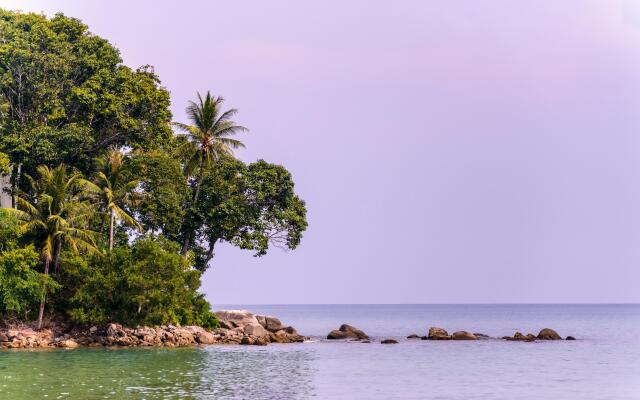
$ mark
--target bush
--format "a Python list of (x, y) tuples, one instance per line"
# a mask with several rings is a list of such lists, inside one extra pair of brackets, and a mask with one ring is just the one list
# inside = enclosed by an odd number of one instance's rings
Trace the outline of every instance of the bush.
[(178, 254), (178, 244), (159, 238), (139, 238), (132, 246), (115, 248), (111, 254), (86, 261), (77, 257), (66, 257), (63, 261), (64, 284), (69, 300), (69, 305), (64, 305), (64, 298), (58, 303), (66, 309), (72, 320), (81, 323), (93, 324), (114, 321), (130, 326), (170, 324), (197, 325), (209, 328), (217, 327), (218, 323), (208, 303), (198, 291), (200, 284), (200, 272), (192, 268), (189, 261)]

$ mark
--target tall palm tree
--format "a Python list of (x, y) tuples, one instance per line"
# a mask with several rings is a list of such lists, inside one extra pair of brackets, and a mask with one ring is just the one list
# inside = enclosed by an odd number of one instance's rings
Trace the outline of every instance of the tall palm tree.
[[(194, 181), (194, 190), (189, 210), (198, 200), (205, 170), (223, 154), (232, 154), (234, 149), (246, 147), (242, 142), (231, 137), (238, 133), (248, 131), (248, 129), (233, 122), (231, 118), (238, 112), (235, 108), (223, 112), (221, 108), (224, 101), (223, 97), (212, 97), (208, 91), (204, 98), (197, 92), (197, 102), (191, 101), (185, 110), (192, 125), (176, 122), (172, 124), (187, 135), (187, 141), (178, 150), (179, 154), (185, 159), (185, 173), (188, 178)], [(186, 224), (186, 229), (181, 254), (186, 255), (193, 236), (193, 229)], [(189, 221), (189, 214), (186, 221)]]
[[(60, 260), (61, 249), (64, 244), (74, 252), (98, 252), (95, 243), (95, 232), (87, 228), (91, 219), (95, 217), (95, 212), (91, 204), (86, 199), (88, 182), (78, 174), (68, 175), (64, 164), (53, 169), (43, 166), (36, 168), (40, 178), (36, 180), (28, 176), (31, 185), (32, 197), (21, 193), (17, 198), (17, 209), (8, 209), (22, 221), (21, 231), (31, 237), (40, 252), (44, 275), (48, 275), (50, 267), (53, 263), (57, 271)], [(42, 293), (38, 319), (38, 329), (42, 328), (47, 289), (45, 285)]]
[(114, 148), (107, 151), (105, 155), (98, 159), (99, 170), (95, 175), (92, 190), (98, 193), (100, 203), (102, 204), (102, 208), (109, 220), (109, 225), (108, 248), (110, 252), (113, 248), (114, 236), (114, 226), (117, 221), (121, 221), (127, 225), (137, 229), (141, 229), (140, 225), (126, 209), (130, 205), (134, 203), (134, 190), (139, 184), (140, 180), (127, 180), (123, 173), (125, 157), (124, 153), (118, 149)]

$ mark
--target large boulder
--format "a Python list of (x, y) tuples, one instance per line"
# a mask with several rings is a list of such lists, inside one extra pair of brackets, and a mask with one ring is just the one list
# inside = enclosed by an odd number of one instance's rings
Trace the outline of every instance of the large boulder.
[(212, 344), (216, 342), (216, 340), (215, 336), (211, 333), (203, 330), (204, 331), (197, 332), (196, 335), (196, 341), (200, 344)]
[(362, 340), (369, 339), (369, 336), (361, 330), (347, 324), (342, 324), (338, 330), (333, 330), (327, 335), (327, 339), (353, 339)]
[(254, 314), (245, 310), (222, 310), (215, 313), (218, 319), (223, 327), (231, 326), (235, 327), (227, 329), (234, 329), (238, 328), (246, 335), (256, 337), (267, 338), (269, 337), (269, 333), (260, 323)]
[(431, 327), (429, 330), (427, 338), (430, 340), (447, 340), (451, 339), (446, 330), (443, 329), (438, 327)]
[(478, 338), (475, 334), (465, 331), (457, 331), (452, 334), (451, 337), (452, 340), (478, 340)]
[(562, 339), (560, 335), (557, 332), (552, 329), (548, 328), (545, 328), (541, 330), (537, 336), (538, 339), (543, 340), (560, 340)]

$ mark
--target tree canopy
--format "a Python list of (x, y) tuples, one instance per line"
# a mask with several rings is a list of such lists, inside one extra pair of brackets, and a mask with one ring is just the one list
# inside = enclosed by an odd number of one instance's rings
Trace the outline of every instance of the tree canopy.
[(233, 122), (238, 110), (223, 108), (223, 98), (207, 92), (187, 104), (188, 123), (172, 122), (169, 94), (149, 65), (134, 69), (123, 64), (119, 51), (106, 40), (91, 33), (82, 21), (59, 14), (53, 17), (0, 10), (0, 172), (11, 174), (10, 193), (16, 201), (16, 209), (0, 210), (0, 319), (14, 316), (28, 321), (37, 318), (38, 328), (46, 324), (46, 315), (78, 323), (96, 323), (115, 321), (126, 324), (196, 324), (209, 327), (217, 325), (209, 305), (199, 291), (201, 273), (207, 269), (218, 243), (227, 243), (263, 257), (271, 248), (296, 249), (307, 227), (305, 202), (296, 194), (292, 175), (282, 166), (261, 160), (248, 164), (234, 157), (233, 151), (244, 147), (242, 136), (248, 129)]

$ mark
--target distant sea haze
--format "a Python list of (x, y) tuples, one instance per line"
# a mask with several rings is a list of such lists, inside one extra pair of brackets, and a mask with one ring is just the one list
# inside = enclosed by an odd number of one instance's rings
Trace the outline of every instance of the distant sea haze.
[[(216, 346), (176, 349), (78, 349), (73, 351), (5, 352), (0, 359), (0, 398), (27, 400), (38, 398), (72, 398), (163, 399), (167, 398), (284, 400), (299, 399), (390, 400), (446, 399), (519, 400), (541, 399), (576, 400), (640, 400), (640, 305), (225, 305), (216, 308), (248, 309), (256, 313), (274, 315), (313, 339), (310, 343), (260, 346)], [(425, 335), (429, 326), (438, 326), (449, 331), (466, 330), (496, 337), (512, 334), (516, 331), (535, 334), (544, 327), (554, 328), (563, 337), (573, 335), (577, 341), (508, 342), (500, 339), (476, 341), (437, 341), (406, 339), (409, 334)], [(372, 343), (323, 340), (328, 332), (347, 322), (372, 336)], [(396, 338), (399, 344), (385, 345), (378, 343), (385, 338)]]

